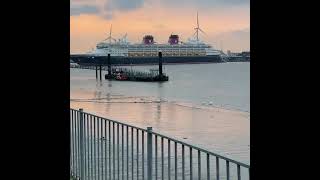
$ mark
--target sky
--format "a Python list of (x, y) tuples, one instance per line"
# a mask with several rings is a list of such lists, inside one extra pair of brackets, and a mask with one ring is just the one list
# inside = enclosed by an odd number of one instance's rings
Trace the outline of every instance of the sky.
[(122, 37), (127, 33), (128, 40), (132, 43), (137, 43), (141, 42), (144, 35), (151, 34), (157, 43), (167, 43), (170, 34), (178, 34), (182, 42), (187, 40), (188, 38), (192, 37), (195, 31), (197, 11), (199, 15), (199, 23), (200, 27), (206, 34), (200, 33), (199, 38), (203, 41), (210, 44), (217, 49), (236, 51), (245, 51), (250, 50), (250, 0), (70, 0), (70, 53), (83, 53), (87, 52), (95, 47), (97, 43), (105, 39), (109, 36), (110, 27), (112, 23), (112, 37), (118, 39)]

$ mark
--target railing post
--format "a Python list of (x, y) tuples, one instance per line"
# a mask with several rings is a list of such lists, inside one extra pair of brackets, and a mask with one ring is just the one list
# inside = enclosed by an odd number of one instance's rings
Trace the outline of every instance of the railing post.
[(147, 180), (152, 180), (152, 127), (147, 127)]
[(81, 180), (85, 179), (84, 176), (84, 149), (83, 151), (84, 144), (84, 140), (83, 135), (85, 134), (83, 133), (84, 125), (83, 127), (84, 122), (83, 113), (83, 109), (79, 109), (80, 115), (80, 178)]

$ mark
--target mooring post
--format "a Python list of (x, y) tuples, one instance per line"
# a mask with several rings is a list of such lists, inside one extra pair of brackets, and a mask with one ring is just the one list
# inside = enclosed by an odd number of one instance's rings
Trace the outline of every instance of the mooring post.
[(96, 79), (98, 79), (98, 69), (97, 65), (95, 65), (96, 69)]
[(100, 80), (102, 80), (102, 65), (100, 63)]
[(159, 55), (159, 75), (162, 76), (163, 75), (162, 70), (162, 52), (160, 51), (158, 55)]
[(152, 180), (152, 127), (147, 127), (147, 180)]
[(108, 75), (110, 78), (111, 74), (111, 64), (110, 55), (109, 53), (107, 59), (108, 71)]
[(83, 138), (84, 134), (83, 132), (84, 128), (84, 122), (83, 113), (83, 109), (79, 109), (79, 113), (80, 117), (79, 122), (80, 126), (79, 131), (80, 129), (80, 179), (84, 179), (84, 168), (85, 170), (84, 165), (84, 136)]

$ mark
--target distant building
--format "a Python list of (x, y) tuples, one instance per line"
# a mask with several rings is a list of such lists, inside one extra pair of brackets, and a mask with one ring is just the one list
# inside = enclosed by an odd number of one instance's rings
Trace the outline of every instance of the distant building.
[(248, 61), (246, 62), (250, 61), (250, 51), (236, 52), (232, 52), (229, 50), (227, 51), (228, 59), (231, 62), (243, 62)]

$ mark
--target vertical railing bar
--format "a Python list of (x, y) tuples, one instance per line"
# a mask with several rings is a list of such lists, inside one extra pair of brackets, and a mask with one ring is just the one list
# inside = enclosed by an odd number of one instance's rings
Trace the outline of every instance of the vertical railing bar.
[(190, 180), (194, 179), (193, 178), (193, 173), (192, 160), (192, 147), (189, 147), (190, 151)]
[(77, 127), (76, 129), (77, 125), (76, 123), (77, 119), (77, 112), (74, 112), (74, 149), (75, 147), (74, 152), (74, 177), (77, 177)]
[(177, 180), (177, 142), (175, 142), (175, 180)]
[(83, 178), (81, 176), (81, 113), (79, 110), (78, 115), (78, 174), (79, 178)]
[(152, 127), (147, 127), (147, 133), (148, 131), (147, 136), (147, 178), (148, 180), (152, 180), (152, 151), (153, 153), (152, 146)]
[(76, 126), (77, 116), (76, 114), (78, 113), (74, 111), (74, 118), (73, 116), (74, 120), (74, 127), (73, 125), (74, 131), (74, 173), (73, 171), (75, 178), (77, 175), (77, 130)]
[(84, 124), (84, 132), (85, 130), (84, 135), (84, 154), (85, 170), (85, 179), (88, 179), (88, 173), (89, 167), (87, 166), (89, 166), (88, 162), (89, 162), (87, 158), (87, 155), (88, 153), (89, 155), (87, 146), (88, 142), (88, 131), (87, 127), (88, 128), (87, 124), (88, 120), (88, 115), (89, 114), (85, 113), (85, 116), (83, 124)]
[(115, 129), (114, 125), (115, 127), (115, 122), (112, 122), (112, 138), (113, 148), (112, 146), (113, 150), (112, 156), (113, 162), (113, 179), (115, 180), (115, 173), (116, 175), (115, 168), (116, 170), (115, 165)]
[(92, 130), (93, 124), (93, 119), (91, 115), (90, 116), (90, 125), (91, 123), (90, 128), (90, 135), (91, 133), (90, 137), (90, 141), (91, 149), (90, 153), (91, 157), (91, 179), (93, 179), (94, 175), (93, 177), (94, 172), (93, 169), (94, 171), (93, 156), (93, 144), (94, 142), (92, 137), (93, 135), (93, 128)]
[(87, 174), (86, 172), (87, 168), (86, 157), (86, 137), (85, 139), (86, 135), (86, 125), (85, 127), (86, 118), (87, 114), (83, 113), (83, 138), (84, 146), (83, 150), (84, 154), (83, 159), (84, 157), (84, 175), (83, 179), (87, 179), (86, 176), (87, 178)]
[(142, 132), (142, 180), (144, 180), (144, 175), (145, 173), (144, 168), (145, 170), (144, 161), (144, 155), (145, 157), (144, 152), (144, 131), (140, 131)]
[(76, 130), (76, 149), (77, 147), (76, 154), (76, 177), (79, 177), (79, 143), (80, 145), (79, 140), (79, 129), (80, 131), (79, 124), (79, 113), (81, 113), (77, 111), (76, 114), (76, 128), (75, 126)]
[(118, 180), (120, 179), (120, 164), (119, 153), (120, 149), (119, 138), (119, 125), (121, 125), (117, 123), (117, 162), (118, 174), (118, 178), (117, 176)]
[(107, 136), (107, 121), (105, 118), (105, 125), (104, 123), (105, 127), (105, 134), (104, 132), (105, 136), (105, 178), (106, 180), (108, 176), (107, 167), (108, 167), (107, 164), (107, 158), (108, 160), (107, 155), (107, 139), (108, 141)]
[(96, 152), (97, 154), (96, 149), (97, 151), (96, 144), (96, 123), (97, 121), (95, 116), (94, 119), (94, 170), (95, 168), (94, 175), (94, 179), (96, 180), (97, 178), (97, 161), (96, 163), (97, 159), (96, 156), (97, 158)]
[(172, 179), (171, 178), (170, 168), (171, 160), (170, 162), (171, 154), (171, 147), (170, 149), (171, 142), (169, 138), (168, 140), (168, 180)]
[(98, 116), (96, 120), (97, 122), (97, 136), (96, 140), (97, 144), (97, 179), (100, 180), (100, 151), (99, 153), (100, 147), (100, 142), (99, 144), (100, 138), (100, 127), (99, 129), (100, 123), (99, 124), (100, 120), (100, 119)]
[(201, 154), (199, 149), (198, 152), (198, 179), (201, 180)]
[(134, 153), (133, 149), (134, 151), (134, 143), (133, 136), (134, 138), (133, 134), (134, 130), (132, 126), (131, 129), (131, 168), (132, 176), (131, 174), (132, 180), (134, 179), (134, 159), (133, 154), (134, 156), (133, 152)]
[(75, 125), (74, 121), (75, 123), (74, 116), (74, 111), (71, 112), (72, 120), (72, 147), (73, 145), (72, 154), (72, 174), (74, 177), (75, 173), (75, 132), (74, 127), (75, 127), (74, 123)]
[(127, 129), (129, 129), (127, 125), (126, 127), (126, 134), (127, 138), (126, 136), (127, 150), (126, 152), (127, 156), (127, 169), (126, 167), (127, 173), (127, 180), (129, 180), (129, 130)]
[(230, 171), (229, 166), (229, 161), (226, 161), (226, 172), (227, 180), (230, 180), (230, 174), (229, 169)]
[(79, 110), (79, 172), (80, 178), (83, 178), (83, 153), (82, 155), (83, 151), (82, 148), (83, 147), (82, 134), (83, 136), (82, 132), (83, 134), (82, 124), (83, 112)]
[(90, 152), (89, 154), (90, 150), (90, 138), (89, 140), (90, 134), (89, 135), (90, 131), (89, 126), (90, 122), (89, 124), (90, 120), (89, 122), (90, 115), (87, 115), (86, 124), (87, 133), (86, 137), (87, 141), (86, 145), (87, 151), (86, 149), (87, 155), (87, 165), (88, 163), (87, 172), (87, 179), (90, 179)]
[(72, 111), (70, 111), (69, 114), (70, 121), (69, 122), (70, 129), (69, 133), (71, 134), (69, 134), (70, 140), (69, 138), (70, 144), (69, 143), (70, 147), (70, 150), (69, 159), (70, 157), (69, 162), (70, 166), (70, 170), (69, 174), (71, 178), (72, 176), (72, 165), (73, 167), (72, 162), (72, 153), (73, 149), (72, 148), (73, 144), (71, 143), (73, 143), (72, 138), (72, 114), (71, 116)]
[(122, 123), (121, 128), (121, 132), (122, 142), (121, 140), (122, 144), (122, 180), (124, 180), (124, 126)]
[(158, 178), (158, 137), (159, 136), (155, 135), (155, 179), (157, 180)]
[(108, 141), (109, 139), (109, 180), (111, 180), (112, 175), (111, 168), (111, 121), (108, 121), (108, 125), (109, 133), (108, 131), (109, 136)]
[(70, 172), (70, 177), (74, 176), (73, 175), (72, 173), (73, 163), (73, 156), (72, 158), (73, 154), (73, 142), (72, 138), (73, 138), (72, 132), (73, 134), (72, 125), (72, 111), (71, 109), (69, 113), (70, 119), (70, 163), (69, 161), (70, 165), (70, 170), (69, 174)]
[(74, 176), (74, 170), (75, 163), (74, 160), (75, 162), (74, 154), (75, 156), (74, 150), (75, 152), (75, 143), (74, 136), (75, 138), (74, 123), (74, 112), (72, 109), (71, 114), (71, 122), (72, 126), (71, 124), (72, 134), (72, 176)]
[(182, 180), (185, 180), (185, 148), (183, 144), (182, 145)]
[(90, 123), (90, 115), (87, 115), (86, 122), (86, 134), (85, 139), (87, 140), (86, 145), (86, 151), (85, 149), (86, 155), (85, 155), (87, 162), (87, 167), (86, 171), (87, 171), (86, 175), (86, 179), (90, 179), (90, 177), (89, 177), (91, 173), (90, 172), (90, 146), (91, 148), (90, 144), (91, 142), (89, 138), (90, 134), (89, 136), (90, 127), (89, 129), (90, 125), (89, 127)]
[(84, 169), (84, 177), (81, 179), (88, 179), (86, 178), (87, 176), (87, 169), (86, 154), (86, 143), (87, 145), (86, 138), (86, 118), (87, 114), (85, 113), (83, 113), (83, 124), (82, 122), (83, 126), (82, 124), (83, 128), (82, 126), (83, 130), (83, 137), (82, 135), (83, 141), (83, 153)]
[(78, 161), (78, 166), (77, 164), (78, 168), (78, 173), (77, 173), (79, 178), (81, 178), (81, 161), (80, 156), (81, 158), (80, 152), (81, 154), (80, 149), (81, 142), (80, 144), (81, 137), (80, 130), (80, 121), (81, 123), (80, 119), (81, 115), (80, 116), (81, 112), (79, 110), (78, 112), (78, 116), (77, 114), (78, 118), (77, 122), (78, 134), (78, 139), (77, 137), (78, 144), (78, 159), (77, 157)]
[(210, 156), (207, 152), (207, 180), (210, 180)]
[(220, 179), (219, 172), (219, 159), (220, 158), (216, 157), (216, 180), (219, 180)]
[(139, 179), (139, 129), (136, 129), (136, 135), (137, 141), (136, 139), (137, 144), (136, 142), (137, 148), (137, 180)]
[(241, 165), (237, 164), (237, 170), (238, 180), (241, 180), (241, 171), (240, 166)]
[[(85, 142), (83, 146), (83, 151), (84, 167), (84, 177), (81, 179), (87, 179), (88, 174), (87, 171), (87, 166), (88, 166), (86, 149), (87, 149), (86, 147), (88, 142)], [(84, 114), (83, 117), (84, 121), (83, 122), (83, 136), (84, 140), (82, 141), (87, 141), (85, 140), (87, 136), (86, 134), (87, 134), (86, 130), (87, 132), (86, 127), (87, 127), (86, 124), (86, 120), (85, 120), (87, 115), (85, 114), (87, 113), (82, 113)]]
[(161, 172), (162, 176), (161, 174), (162, 180), (164, 180), (164, 139), (165, 138), (161, 137)]
[(81, 152), (82, 166), (82, 179), (86, 179), (86, 169), (85, 152), (85, 143), (86, 145), (85, 138), (85, 114), (81, 108), (81, 113), (82, 113), (81, 117), (82, 121), (81, 124), (81, 132), (82, 130), (81, 139), (81, 148), (82, 154)]
[(104, 140), (103, 135), (103, 122), (104, 122), (102, 118), (100, 120), (100, 140), (101, 148), (100, 150), (101, 156), (100, 160), (101, 158), (101, 178), (102, 180), (106, 179), (104, 177), (104, 160), (103, 162), (104, 158), (103, 143), (103, 138)]
[(82, 127), (82, 123), (83, 113), (80, 109), (79, 112), (79, 172), (80, 178), (83, 178), (83, 155), (82, 152), (83, 154), (82, 146), (83, 148), (82, 144), (83, 146), (82, 135), (83, 131)]

